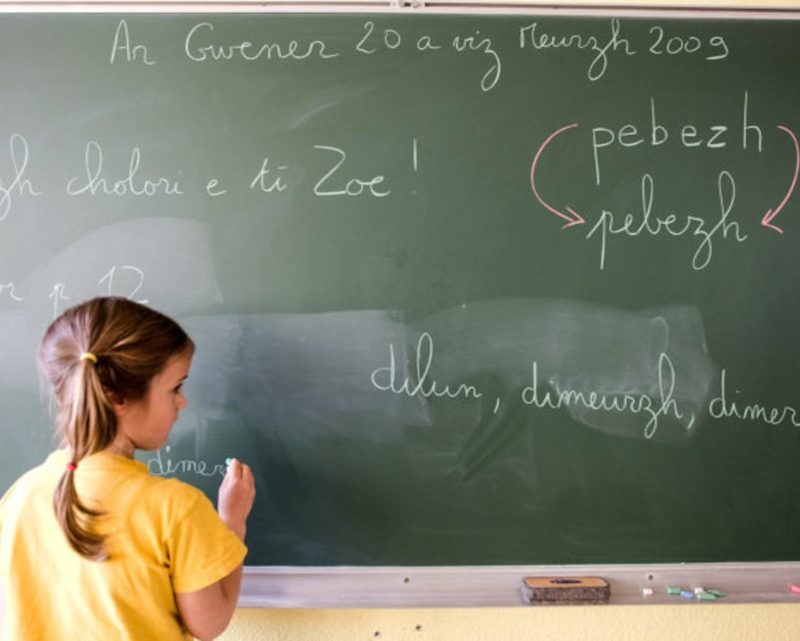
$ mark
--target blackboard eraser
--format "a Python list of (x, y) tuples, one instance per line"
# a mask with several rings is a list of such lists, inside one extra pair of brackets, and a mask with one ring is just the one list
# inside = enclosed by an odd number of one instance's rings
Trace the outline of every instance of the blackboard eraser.
[(532, 604), (570, 605), (593, 604), (604, 604), (609, 602), (610, 594), (610, 586), (606, 580), (598, 577), (526, 577), (523, 581), (522, 593), (526, 601)]

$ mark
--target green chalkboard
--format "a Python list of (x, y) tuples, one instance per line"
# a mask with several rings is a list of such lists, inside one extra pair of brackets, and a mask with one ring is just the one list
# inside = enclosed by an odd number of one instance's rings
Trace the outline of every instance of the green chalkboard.
[(162, 451), (141, 454), (154, 474), (176, 475), (214, 496), (225, 457), (240, 456), (256, 470), (258, 496), (248, 535), (250, 565), (446, 565), (800, 560), (800, 494), (795, 487), (800, 452), (800, 201), (794, 191), (798, 170), (800, 24), (789, 20), (555, 15), (437, 15), (412, 10), (381, 14), (2, 15), (0, 30), (0, 488), (46, 455), (52, 445), (50, 412), (35, 369), (34, 351), (45, 325), (69, 303), (108, 292), (146, 302), (180, 319), (199, 344), (187, 390), (189, 405)]

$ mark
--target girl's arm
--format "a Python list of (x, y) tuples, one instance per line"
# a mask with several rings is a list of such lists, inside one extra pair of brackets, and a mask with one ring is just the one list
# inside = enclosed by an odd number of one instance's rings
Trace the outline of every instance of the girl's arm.
[[(236, 607), (241, 585), (243, 567), (241, 564), (230, 574), (219, 581), (199, 591), (186, 593), (176, 593), (176, 601), (179, 613), (184, 624), (190, 633), (201, 641), (209, 641), (220, 635), (228, 625)], [(234, 459), (229, 467), (219, 491), (218, 512), (221, 519), (240, 539), (244, 540), (247, 520), (255, 497), (254, 479), (250, 467)]]
[(227, 627), (235, 610), (240, 588), (243, 569), (241, 564), (237, 569), (221, 580), (199, 591), (188, 593), (176, 593), (176, 601), (181, 618), (188, 631), (200, 641), (211, 641), (220, 635)]

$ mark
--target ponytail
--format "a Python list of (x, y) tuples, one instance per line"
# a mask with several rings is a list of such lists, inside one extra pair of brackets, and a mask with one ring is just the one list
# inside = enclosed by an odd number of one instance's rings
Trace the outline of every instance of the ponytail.
[(39, 348), (40, 367), (53, 388), (58, 407), (57, 429), (71, 451), (72, 459), (55, 488), (53, 500), (55, 515), (71, 547), (84, 558), (100, 562), (108, 558), (105, 536), (93, 526), (106, 514), (100, 507), (87, 505), (78, 495), (75, 484), (75, 470), (84, 458), (109, 448), (115, 441), (118, 431), (117, 415), (111, 398), (136, 402), (145, 398), (152, 378), (163, 370), (170, 358), (193, 347), (191, 340), (173, 320), (145, 306), (120, 298), (97, 298), (67, 310), (49, 326)]
[(83, 504), (77, 494), (74, 482), (74, 469), (68, 469), (63, 474), (56, 488), (54, 495), (54, 510), (59, 524), (64, 532), (71, 547), (83, 557), (95, 561), (105, 561), (108, 557), (105, 547), (105, 536), (93, 531), (89, 527), (92, 520), (102, 517), (105, 513), (100, 510), (91, 509)]
[(54, 508), (56, 517), (72, 548), (82, 556), (95, 561), (106, 561), (105, 537), (90, 528), (91, 524), (105, 514), (102, 510), (90, 508), (80, 500), (75, 487), (75, 469), (82, 459), (95, 451), (101, 451), (111, 445), (116, 434), (117, 420), (115, 412), (99, 380), (96, 364), (83, 357), (87, 352), (81, 356), (71, 379), (72, 388), (65, 396), (65, 402), (61, 405), (58, 421), (65, 429), (67, 439), (71, 446), (72, 459), (60, 480), (54, 493)]

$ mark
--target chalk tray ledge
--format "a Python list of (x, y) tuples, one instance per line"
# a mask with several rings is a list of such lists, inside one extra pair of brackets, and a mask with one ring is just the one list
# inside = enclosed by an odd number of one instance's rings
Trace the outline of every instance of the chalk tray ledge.
[(800, 585), (800, 562), (748, 562), (744, 563), (679, 563), (673, 564), (490, 566), (460, 567), (317, 567), (253, 566), (245, 568), (240, 607), (291, 608), (502, 607), (527, 605), (521, 590), (523, 579), (528, 576), (577, 577), (593, 576), (605, 578), (611, 586), (610, 604), (622, 605), (645, 604), (693, 604), (701, 601), (667, 593), (669, 588), (679, 588), (685, 592), (693, 592), (698, 588), (720, 590), (725, 596), (716, 600), (720, 603), (770, 603), (800, 601), (800, 594), (792, 592), (792, 585)]

